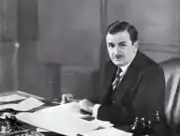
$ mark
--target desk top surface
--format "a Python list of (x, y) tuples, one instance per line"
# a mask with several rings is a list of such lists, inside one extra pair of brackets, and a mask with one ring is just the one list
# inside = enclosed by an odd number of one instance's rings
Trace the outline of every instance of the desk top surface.
[[(37, 99), (45, 103), (45, 104), (39, 107), (35, 108), (29, 111), (32, 112), (48, 107), (53, 106), (58, 104), (55, 104), (50, 101), (44, 99), (44, 98), (34, 95), (19, 91), (15, 91), (17, 92), (11, 92), (1, 93), (0, 96), (0, 106), (7, 104), (15, 104), (20, 102), (30, 97)], [(60, 135), (55, 133), (50, 132), (40, 133), (36, 132), (36, 127), (32, 126), (29, 124), (23, 123), (25, 122), (20, 122), (21, 126), (21, 128), (19, 128), (16, 130), (10, 131), (6, 133), (1, 133), (2, 136), (20, 136), (24, 135), (31, 136), (55, 136)], [(2, 116), (3, 112), (7, 112), (6, 113), (9, 111), (5, 110), (6, 111), (1, 110), (0, 113)]]

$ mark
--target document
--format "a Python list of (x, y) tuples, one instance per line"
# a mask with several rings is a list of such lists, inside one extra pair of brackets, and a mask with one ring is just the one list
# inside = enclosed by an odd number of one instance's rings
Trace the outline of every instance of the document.
[(9, 108), (19, 111), (27, 111), (32, 109), (38, 107), (42, 106), (44, 103), (34, 98), (30, 97), (31, 98), (27, 98), (27, 99), (20, 102), (16, 104), (8, 104), (0, 105), (0, 110), (6, 109)]
[(94, 123), (99, 126), (104, 128), (108, 128), (113, 126), (113, 124), (112, 124), (108, 121), (103, 121), (96, 119), (95, 119), (90, 122), (93, 123)]
[(80, 135), (87, 136), (132, 136), (132, 133), (127, 132), (111, 127), (109, 128), (102, 129), (91, 131), (92, 132), (83, 133)]
[(95, 124), (93, 124), (80, 118), (76, 118), (75, 116), (70, 116), (65, 114), (61, 114), (59, 115), (55, 113), (53, 115), (51, 114), (44, 114), (28, 113), (20, 113), (16, 115), (16, 118), (24, 122), (32, 125), (42, 129), (48, 130), (52, 132), (54, 132), (60, 134), (71, 136), (75, 136), (80, 133), (89, 132), (95, 129), (97, 129), (98, 126)]
[(0, 103), (3, 102), (9, 102), (13, 101), (26, 99), (26, 97), (20, 95), (14, 94), (10, 95), (4, 96), (0, 96)]
[(90, 132), (91, 131), (99, 128), (106, 127), (110, 127), (105, 123), (103, 121), (102, 125), (96, 121), (87, 121), (81, 118), (83, 116), (82, 114), (77, 107), (76, 101), (71, 103), (65, 104), (48, 108), (37, 111), (33, 113), (20, 113), (16, 115), (16, 118), (22, 121), (35, 126), (39, 128), (54, 132), (60, 134), (71, 136), (75, 136), (80, 133)]
[(67, 114), (71, 116), (74, 116), (80, 118), (84, 118), (89, 116), (91, 115), (81, 113), (78, 107), (77, 106), (77, 102), (73, 102), (69, 103), (60, 105), (47, 108), (37, 111), (36, 114), (42, 114), (49, 113), (53, 113), (55, 112), (60, 115), (61, 114)]

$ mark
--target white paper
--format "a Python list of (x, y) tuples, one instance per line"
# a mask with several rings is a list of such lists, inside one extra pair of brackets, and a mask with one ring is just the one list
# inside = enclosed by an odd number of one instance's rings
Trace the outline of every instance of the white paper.
[(129, 133), (112, 127), (108, 128), (102, 129), (91, 131), (92, 132), (82, 133), (83, 136), (132, 136), (132, 133)]
[(62, 114), (62, 113), (59, 115), (55, 113), (53, 115), (51, 114), (42, 114), (26, 113), (20, 113), (16, 115), (16, 118), (22, 121), (40, 128), (42, 129), (49, 130), (49, 131), (65, 135), (71, 136), (75, 136), (79, 133), (89, 132), (97, 128), (97, 126), (96, 124), (92, 124), (87, 121), (83, 120), (84, 119), (77, 118), (74, 116), (70, 116), (67, 114)]
[(8, 108), (11, 108), (15, 110), (23, 111), (27, 111), (32, 109), (38, 107), (42, 106), (44, 103), (34, 98), (31, 97), (27, 99), (20, 102), (16, 104), (10, 104), (0, 105), (0, 110)]
[(20, 95), (14, 94), (10, 95), (4, 96), (0, 96), (0, 102), (9, 102), (13, 101), (26, 99), (26, 97)]
[[(76, 136), (77, 134), (82, 133), (89, 132), (96, 129), (100, 127), (102, 127), (102, 125), (96, 121), (88, 121), (81, 119), (81, 114), (78, 109), (76, 105), (76, 102), (72, 102), (72, 103), (56, 106), (40, 110), (36, 112), (32, 113), (20, 113), (16, 115), (16, 118), (20, 120), (35, 126), (40, 128), (54, 132), (65, 135), (72, 136)], [(107, 126), (107, 124), (105, 123), (103, 121), (103, 125), (106, 124), (106, 128)]]
[(36, 114), (52, 113), (52, 115), (55, 111), (57, 114), (63, 114), (61, 113), (66, 114), (73, 116), (80, 117), (78, 118), (83, 118), (91, 115), (83, 114), (82, 114), (77, 106), (77, 103), (76, 102), (73, 102), (69, 103), (60, 105), (47, 108), (37, 111)]
[(95, 123), (95, 124), (104, 128), (108, 128), (113, 126), (113, 124), (112, 124), (108, 121), (100, 121), (102, 120), (94, 119), (96, 120), (92, 120), (91, 123)]

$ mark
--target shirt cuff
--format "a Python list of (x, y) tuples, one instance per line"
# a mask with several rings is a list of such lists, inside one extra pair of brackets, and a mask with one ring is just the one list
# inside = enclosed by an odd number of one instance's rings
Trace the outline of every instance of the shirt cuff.
[(98, 112), (98, 110), (101, 105), (99, 104), (95, 104), (93, 107), (93, 109), (92, 116), (96, 118), (97, 118)]

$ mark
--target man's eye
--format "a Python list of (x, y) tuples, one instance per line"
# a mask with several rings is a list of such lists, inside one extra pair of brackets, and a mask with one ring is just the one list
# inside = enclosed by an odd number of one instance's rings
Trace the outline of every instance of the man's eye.
[(108, 44), (108, 46), (113, 48), (115, 45), (113, 44)]
[(119, 44), (119, 47), (125, 47), (127, 45), (125, 44), (121, 44), (123, 43)]

